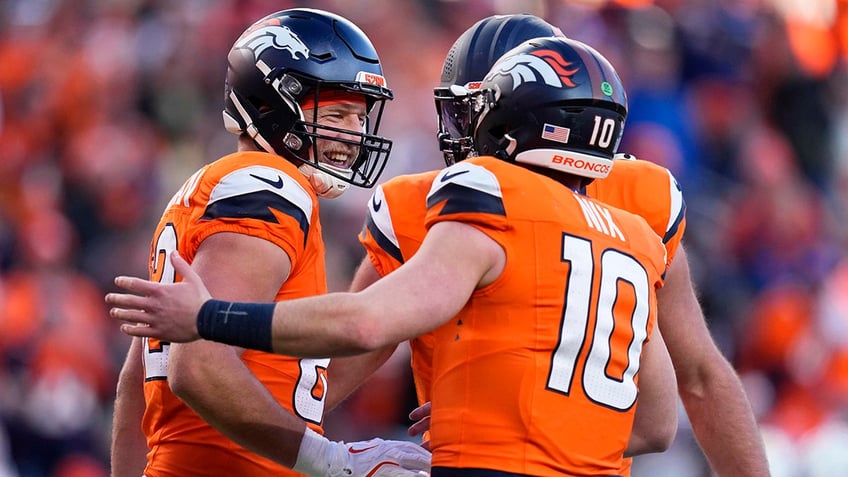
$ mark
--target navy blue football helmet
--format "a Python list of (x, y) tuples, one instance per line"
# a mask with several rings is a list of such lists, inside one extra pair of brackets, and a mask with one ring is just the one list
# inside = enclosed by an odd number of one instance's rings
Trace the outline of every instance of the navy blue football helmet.
[(440, 149), (447, 165), (463, 160), (470, 155), (476, 155), (471, 132), (472, 116), (476, 113), (470, 104), (469, 94), (478, 88), (482, 79), (494, 64), (503, 54), (527, 40), (539, 37), (562, 36), (562, 32), (556, 27), (536, 16), (528, 14), (492, 15), (475, 23), (456, 40), (445, 58), (439, 86), (433, 89), (439, 129), (437, 135)]
[(471, 104), (480, 110), (473, 125), (475, 145), (480, 155), (491, 155), (507, 161), (561, 171), (593, 179), (605, 177), (609, 172), (621, 138), (627, 113), (627, 100), (625, 90), (617, 73), (608, 60), (593, 48), (579, 41), (562, 37), (549, 37), (530, 40), (511, 50), (501, 57), (484, 79)]
[[(340, 16), (316, 9), (296, 8), (273, 13), (251, 25), (238, 39), (229, 52), (225, 89), (224, 122), (227, 130), (238, 134), (247, 133), (260, 149), (306, 164), (343, 182), (362, 187), (373, 187), (384, 168), (392, 145), (391, 141), (377, 134), (385, 102), (393, 98), (393, 93), (387, 86), (378, 56), (368, 37), (355, 24)], [(358, 131), (342, 130), (317, 124), (318, 99), (322, 92), (334, 94), (341, 92), (364, 96), (369, 113), (364, 128)], [(358, 151), (356, 159), (341, 167), (335, 167), (319, 160), (316, 144), (317, 139), (344, 142)], [(325, 135), (331, 131), (344, 134), (345, 139)]]

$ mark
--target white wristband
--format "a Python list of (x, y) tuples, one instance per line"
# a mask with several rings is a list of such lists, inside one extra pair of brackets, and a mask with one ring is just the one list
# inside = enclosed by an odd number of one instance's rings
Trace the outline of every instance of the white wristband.
[(323, 477), (327, 475), (331, 464), (330, 460), (331, 450), (336, 443), (330, 441), (330, 440), (307, 427), (303, 436), (296, 461), (293, 470), (314, 477)]

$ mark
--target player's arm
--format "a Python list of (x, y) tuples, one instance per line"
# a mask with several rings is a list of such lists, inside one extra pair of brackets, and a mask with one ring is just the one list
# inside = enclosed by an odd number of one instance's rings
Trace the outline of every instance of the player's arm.
[(677, 375), (679, 393), (696, 437), (713, 470), (720, 476), (768, 476), (769, 470), (762, 439), (749, 402), (736, 372), (716, 346), (707, 327), (691, 281), (689, 266), (685, 251), (681, 245), (667, 273), (665, 286), (658, 291), (658, 306), (659, 326), (662, 332)]
[[(198, 341), (192, 343), (172, 344), (168, 378), (171, 389), (205, 420), (230, 439), (249, 450), (300, 472), (311, 476), (372, 474), (379, 467), (391, 466), (395, 476), (414, 476), (416, 471), (429, 469), (430, 453), (411, 442), (375, 440), (347, 444), (331, 441), (307, 428), (303, 421), (278, 404), (270, 393), (244, 365), (240, 358), (243, 349), (208, 341)], [(272, 300), (283, 281), (287, 278), (291, 265), (287, 254), (275, 244), (255, 237), (232, 233), (219, 233), (211, 236), (202, 243), (191, 266), (182, 261), (182, 268), (176, 271), (181, 275), (194, 274), (193, 278), (206, 280), (211, 295), (229, 299)], [(357, 453), (347, 452), (352, 445), (364, 450)]]
[[(282, 354), (307, 357), (342, 356), (377, 350), (433, 330), (457, 314), (477, 287), (489, 284), (502, 273), (506, 257), (500, 245), (481, 231), (469, 225), (456, 222), (441, 222), (432, 226), (419, 251), (402, 267), (358, 293), (338, 293), (270, 304), (228, 303), (211, 300), (201, 280), (187, 268), (184, 261), (176, 255), (172, 257), (175, 269), (184, 276), (184, 282), (168, 285), (130, 277), (118, 277), (115, 284), (132, 292), (128, 294), (109, 293), (106, 298), (112, 317), (128, 322), (120, 329), (130, 335), (156, 337), (170, 341), (198, 340), (198, 323), (203, 327), (204, 337), (273, 351)], [(226, 314), (234, 312), (249, 311), (250, 320), (226, 320)], [(462, 243), (462, 248), (444, 245)]]
[[(251, 450), (290, 467), (296, 462), (298, 447), (305, 429), (305, 423), (280, 406), (269, 392), (246, 367), (241, 359), (242, 349), (207, 341), (199, 341), (192, 343), (171, 345), (171, 361), (168, 368), (168, 381), (173, 392), (205, 420), (229, 438)], [(211, 295), (222, 299), (272, 301), (289, 272), (290, 264), (288, 256), (279, 246), (260, 238), (237, 233), (219, 233), (209, 236), (201, 244), (190, 268), (203, 279)]]
[[(348, 355), (377, 350), (412, 338), (432, 330), (446, 322), (460, 311), (476, 288), (491, 282), (501, 273), (506, 256), (499, 245), (485, 234), (472, 226), (457, 222), (441, 222), (431, 228), (418, 252), (402, 267), (358, 293), (339, 293), (278, 303), (274, 312), (272, 326), (272, 347), (274, 352), (298, 356)], [(462, 247), (444, 245), (462, 243)]]
[(659, 329), (654, 329), (650, 341), (646, 342), (641, 355), (639, 377), (639, 394), (632, 432), (625, 455), (630, 456), (648, 453), (663, 452), (671, 446), (678, 428), (676, 379), (669, 355)]
[[(383, 349), (355, 356), (336, 358), (331, 361), (328, 369), (328, 373), (332, 381), (332, 386), (328, 386), (328, 393), (325, 403), (326, 412), (332, 410), (352, 393), (391, 357), (398, 345), (393, 344)], [(366, 255), (355, 273), (349, 289), (350, 292), (361, 291), (380, 279), (380, 275)]]
[(114, 406), (111, 442), (111, 475), (116, 477), (123, 476), (138, 476), (142, 475), (146, 465), (146, 455), (149, 450), (141, 426), (145, 405), (143, 386), (144, 381), (142, 359), (142, 347), (141, 338), (133, 338), (124, 363), (119, 375)]

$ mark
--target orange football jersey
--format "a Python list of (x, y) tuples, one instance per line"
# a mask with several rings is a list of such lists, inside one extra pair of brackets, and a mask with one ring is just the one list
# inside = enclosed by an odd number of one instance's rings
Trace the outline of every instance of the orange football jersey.
[[(399, 267), (418, 250), (426, 233), (424, 224), (426, 213), (426, 196), (438, 171), (432, 171), (419, 174), (398, 176), (375, 188), (369, 204), (364, 226), (359, 235), (359, 240), (365, 248), (369, 259), (381, 276), (385, 276)], [(432, 334), (428, 333), (410, 341), (413, 378), (419, 405), (431, 400), (429, 390), (431, 379)]]
[(631, 432), (636, 400), (640, 353), (656, 321), (656, 288), (661, 287), (666, 254), (659, 238), (640, 216), (602, 204), (527, 169), (490, 157), (468, 159), (439, 173), (427, 197), (426, 227), (442, 221), (459, 221), (476, 227), (504, 247), (507, 259), (504, 271), (495, 282), (473, 293), (468, 303), (454, 319), (434, 331), (431, 430), (432, 467), (489, 469), (525, 475), (616, 475)]
[[(667, 268), (670, 264), (676, 252), (685, 231), (685, 203), (680, 186), (675, 178), (666, 168), (650, 162), (636, 159), (620, 159), (615, 161), (609, 176), (601, 180), (595, 180), (586, 187), (586, 194), (605, 203), (633, 212), (645, 218), (656, 233), (662, 237), (667, 251)], [(631, 473), (632, 458), (626, 458), (619, 472), (622, 477), (629, 477)]]
[[(439, 171), (432, 171), (419, 174), (396, 176), (375, 189), (370, 202), (365, 224), (359, 238), (376, 270), (383, 276), (396, 269), (418, 250), (425, 234), (426, 197), (433, 179)], [(608, 177), (594, 181), (586, 188), (587, 195), (608, 204), (642, 216), (663, 240), (667, 251), (667, 264), (671, 262), (685, 230), (685, 205), (678, 182), (667, 169), (647, 161), (635, 159), (616, 159)], [(411, 341), (411, 357), (414, 381), (419, 404), (430, 401), (430, 388), (432, 335), (426, 334)]]
[[(226, 156), (202, 168), (188, 180), (169, 202), (156, 230), (152, 243), (149, 273), (151, 280), (166, 282), (180, 281), (166, 257), (169, 251), (176, 249), (190, 263), (203, 239), (219, 232), (233, 232), (259, 237), (277, 244), (287, 253), (293, 265), (290, 275), (277, 294), (276, 299), (281, 300), (327, 293), (324, 248), (318, 216), (318, 201), (307, 181), (294, 165), (277, 156), (261, 152), (240, 152)], [(248, 477), (290, 475), (301, 475), (246, 450), (225, 437), (203, 420), (170, 391), (166, 378), (170, 344), (147, 338), (143, 346), (145, 376), (144, 389), (146, 408), (142, 424), (150, 449), (145, 475), (149, 477), (230, 475)], [(319, 433), (323, 416), (327, 359), (301, 359), (248, 350), (241, 356), (244, 363), (281, 405), (303, 419)]]
[(606, 178), (593, 181), (586, 188), (586, 195), (597, 199), (604, 203), (629, 211), (643, 217), (662, 239), (667, 251), (667, 265), (670, 265), (684, 234), (686, 223), (685, 217), (686, 207), (680, 185), (668, 169), (648, 161), (633, 159), (616, 159), (610, 173)]
[[(388, 273), (417, 249), (423, 235), (423, 225), (445, 220), (459, 220), (478, 227), (504, 246), (508, 259), (507, 269), (495, 283), (475, 293), (469, 305), (456, 319), (413, 344), (416, 379), (425, 366), (420, 347), (432, 352), (432, 389), (421, 378), (417, 382), (420, 398), (433, 391), (432, 435), (433, 467), (482, 468), (532, 475), (583, 473), (615, 475), (629, 437), (637, 392), (635, 374), (643, 341), (648, 337), (656, 316), (654, 287), (661, 284), (665, 252), (656, 234), (637, 216), (605, 206), (526, 169), (490, 158), (474, 158), (439, 173), (428, 173), (391, 180), (375, 191), (361, 239), (379, 272)], [(421, 191), (433, 186), (426, 200)]]

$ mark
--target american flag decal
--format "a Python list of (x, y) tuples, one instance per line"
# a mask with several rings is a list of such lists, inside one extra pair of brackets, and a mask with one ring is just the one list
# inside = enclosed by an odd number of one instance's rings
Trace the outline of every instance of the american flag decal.
[(544, 139), (562, 143), (568, 143), (570, 129), (545, 123), (543, 129), (541, 136)]

